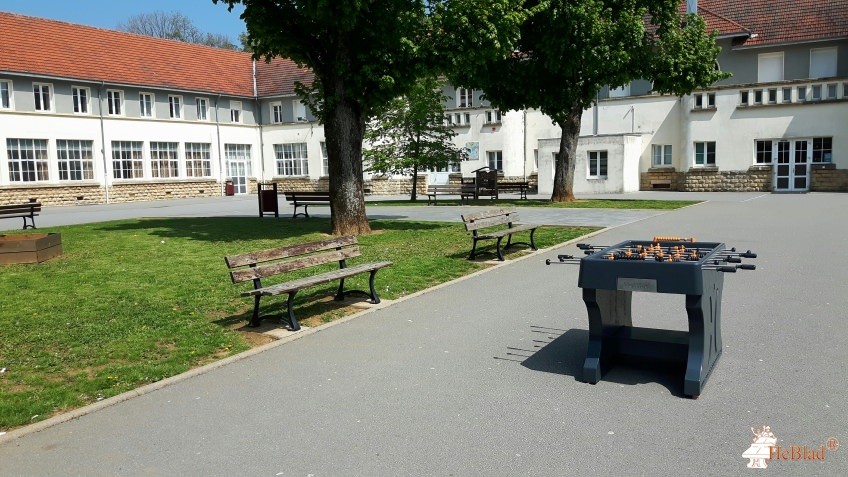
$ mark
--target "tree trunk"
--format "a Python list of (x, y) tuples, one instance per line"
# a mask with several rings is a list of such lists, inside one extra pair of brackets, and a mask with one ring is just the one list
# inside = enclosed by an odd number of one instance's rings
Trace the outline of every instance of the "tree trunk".
[(577, 145), (580, 131), (583, 109), (579, 104), (573, 104), (564, 121), (558, 124), (562, 131), (559, 151), (557, 155), (554, 177), (553, 190), (551, 202), (569, 202), (575, 200), (573, 189), (575, 167), (577, 156)]
[(411, 201), (414, 202), (417, 200), (417, 195), (418, 165), (414, 163), (412, 173), (412, 182)]
[(325, 124), (325, 135), (327, 143), (332, 234), (337, 235), (355, 235), (366, 234), (371, 231), (366, 215), (363, 187), (362, 143), (365, 129), (365, 118), (359, 105), (349, 100), (332, 98), (337, 101), (332, 110), (328, 112)]

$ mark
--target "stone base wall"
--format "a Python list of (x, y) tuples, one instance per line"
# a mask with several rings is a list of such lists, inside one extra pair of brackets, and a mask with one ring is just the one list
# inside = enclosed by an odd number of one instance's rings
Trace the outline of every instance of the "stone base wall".
[[(305, 192), (314, 191), (328, 191), (329, 189), (328, 179), (324, 178), (320, 179), (300, 178), (277, 178), (269, 182), (278, 184), (278, 191), (281, 193), (285, 191)], [(250, 192), (255, 194), (255, 189)]]
[(836, 169), (834, 164), (829, 164), (825, 165), (813, 165), (811, 171), (810, 186), (810, 190), (816, 192), (848, 192), (848, 169)]
[(213, 179), (207, 180), (168, 182), (125, 182), (113, 184), (109, 190), (109, 202), (114, 203), (191, 198), (220, 196), (222, 192), (220, 183)]
[(106, 203), (104, 188), (96, 184), (86, 185), (66, 186), (4, 187), (0, 188), (0, 205), (16, 204), (29, 202), (33, 199), (45, 206), (84, 205)]
[(640, 174), (640, 190), (665, 190), (676, 191), (680, 190), (681, 180), (681, 173), (672, 168), (658, 168), (656, 169), (650, 169), (646, 172)]
[[(412, 191), (412, 178), (392, 178), (380, 176), (373, 176), (370, 181), (366, 181), (365, 188), (370, 194), (377, 195), (399, 195), (410, 196)], [(418, 195), (426, 194), (428, 182), (427, 174), (419, 174), (416, 184), (416, 191)]]
[(771, 191), (772, 185), (772, 173), (771, 166), (755, 166), (746, 171), (721, 171), (717, 169), (692, 169), (686, 172), (678, 172), (672, 169), (653, 169), (640, 175), (640, 190), (662, 190), (700, 192), (716, 192)]

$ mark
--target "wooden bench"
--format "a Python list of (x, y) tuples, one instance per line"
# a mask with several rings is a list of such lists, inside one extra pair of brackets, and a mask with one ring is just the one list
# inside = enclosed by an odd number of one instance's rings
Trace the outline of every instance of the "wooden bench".
[[(473, 245), (469, 260), (473, 260), (476, 256), (476, 250), (477, 242), (481, 240), (497, 240), (496, 249), (498, 260), (503, 261), (504, 259), (501, 249), (501, 241), (505, 235), (508, 239), (504, 250), (516, 244), (528, 244), (532, 250), (537, 250), (534, 240), (535, 231), (540, 225), (516, 223), (519, 219), (517, 211), (513, 209), (491, 209), (485, 211), (469, 214), (463, 214), (462, 217), (466, 230), (472, 233)], [(512, 242), (512, 234), (530, 230), (530, 242)]]
[[(30, 228), (35, 229), (34, 218), (41, 210), (41, 204), (36, 202), (29, 202), (31, 203), (5, 205), (0, 206), (0, 218), (10, 218), (19, 217), (23, 219), (23, 230)], [(27, 219), (29, 219), (29, 224), (27, 223)]]
[[(300, 216), (309, 217), (308, 210), (308, 205), (330, 205), (330, 197), (329, 192), (321, 192), (311, 191), (307, 192), (291, 191), (285, 191), (284, 194), (287, 201), (294, 206), (293, 218)], [(298, 207), (303, 207), (303, 212), (299, 213), (297, 211)]]
[[(347, 266), (346, 259), (357, 257), (361, 255), (356, 236), (345, 236), (325, 240), (288, 246), (225, 257), (233, 284), (252, 280), (254, 289), (241, 294), (241, 296), (254, 296), (254, 309), (249, 324), (250, 328), (260, 326), (259, 304), (261, 296), (273, 296), (288, 293), (287, 307), (291, 329), (298, 330), (300, 326), (293, 312), (293, 301), (297, 292), (303, 289), (338, 280), (339, 284), (334, 300), (342, 301), (347, 294), (361, 294), (369, 297), (374, 304), (380, 302), (374, 284), (375, 275), (378, 270), (392, 265), (392, 262), (385, 261)], [(264, 287), (260, 281), (266, 278), (300, 270), (338, 261), (339, 269), (304, 277), (296, 278)], [(370, 273), (369, 285), (371, 293), (358, 290), (344, 290), (345, 278), (366, 272)]]
[(429, 185), (427, 189), (428, 202), (427, 205), (437, 205), (437, 196), (442, 195), (459, 195), (461, 204), (467, 200), (476, 198), (475, 193), (475, 188), (473, 184), (444, 184), (440, 185)]
[(528, 182), (514, 182), (498, 182), (497, 187), (498, 191), (518, 191), (520, 199), (527, 199), (527, 189), (530, 187)]

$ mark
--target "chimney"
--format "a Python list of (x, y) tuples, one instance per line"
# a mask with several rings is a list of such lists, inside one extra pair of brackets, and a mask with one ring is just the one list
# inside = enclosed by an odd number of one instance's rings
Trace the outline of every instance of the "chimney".
[(687, 8), (686, 13), (689, 14), (698, 14), (697, 10), (698, 4), (697, 0), (687, 0)]

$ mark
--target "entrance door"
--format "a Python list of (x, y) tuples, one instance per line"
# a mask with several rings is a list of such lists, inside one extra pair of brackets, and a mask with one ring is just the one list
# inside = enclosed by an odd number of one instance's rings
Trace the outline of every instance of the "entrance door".
[(774, 190), (786, 192), (800, 192), (809, 190), (809, 143), (807, 139), (801, 140), (782, 140), (777, 142), (776, 160)]
[(243, 194), (247, 193), (247, 170), (245, 161), (239, 160), (230, 160), (228, 163), (228, 174), (233, 184), (235, 194)]

